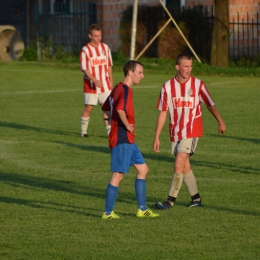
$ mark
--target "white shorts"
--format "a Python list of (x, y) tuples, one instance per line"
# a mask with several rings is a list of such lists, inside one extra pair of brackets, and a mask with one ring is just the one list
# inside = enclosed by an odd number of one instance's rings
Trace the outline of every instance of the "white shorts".
[(87, 105), (93, 105), (102, 104), (104, 103), (111, 92), (112, 91), (106, 91), (106, 92), (94, 94), (88, 93), (84, 93), (84, 104)]
[(179, 141), (175, 142), (171, 142), (171, 150), (172, 154), (176, 155), (179, 152), (187, 153), (188, 154), (193, 155), (196, 149), (199, 138), (189, 138)]

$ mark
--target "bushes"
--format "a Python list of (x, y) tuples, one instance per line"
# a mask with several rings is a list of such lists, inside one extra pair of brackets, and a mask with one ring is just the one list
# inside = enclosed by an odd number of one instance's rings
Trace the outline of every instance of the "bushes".
[[(20, 60), (30, 61), (43, 60), (54, 60), (69, 61), (73, 61), (77, 56), (77, 62), (78, 60), (79, 54), (77, 50), (70, 49), (70, 50), (65, 49), (63, 46), (55, 45), (54, 45), (52, 40), (50, 39), (45, 40), (41, 37), (38, 43), (34, 41), (31, 41), (30, 47), (26, 48)], [(39, 53), (39, 58), (38, 55), (38, 51)]]
[[(186, 46), (186, 44), (184, 40), (180, 35), (178, 31), (174, 26), (168, 25), (162, 32), (158, 39), (157, 51), (158, 57), (163, 58), (168, 58), (175, 59), (177, 55), (181, 52), (185, 50)], [(188, 30), (185, 23), (181, 22), (178, 26), (182, 31), (185, 36), (185, 38), (188, 34)], [(166, 21), (162, 21), (164, 22), (161, 24), (159, 23), (158, 31)]]
[[(195, 51), (197, 55), (203, 59), (208, 61), (210, 56), (211, 36), (211, 26), (209, 22), (204, 19), (204, 11), (202, 7), (194, 9), (189, 9), (181, 11), (169, 10), (174, 18), (179, 27)], [(137, 28), (136, 41), (136, 55), (140, 53), (147, 44), (165, 23), (169, 18), (162, 6), (158, 5), (159, 6), (139, 6), (138, 9)], [(171, 21), (167, 26), (145, 52), (143, 56), (148, 57), (172, 58), (181, 52), (186, 52), (191, 53), (191, 51), (175, 26)], [(130, 5), (123, 13), (119, 29), (119, 33), (121, 44), (120, 50), (124, 55), (129, 56), (130, 52), (132, 17), (133, 8)]]
[(19, 60), (26, 61), (37, 61), (38, 57), (37, 56), (37, 52), (34, 48), (28, 47), (30, 48), (26, 48), (23, 53), (23, 54), (20, 58)]
[[(235, 62), (235, 61), (230, 62), (229, 68), (216, 67), (216, 68), (212, 67), (208, 64), (203, 62), (198, 62), (194, 57), (193, 62), (193, 66), (192, 75), (200, 77), (205, 76), (212, 76), (243, 77), (260, 77), (260, 57), (258, 60), (257, 67), (255, 61), (247, 59), (246, 61), (241, 59)], [(141, 56), (138, 60), (144, 64), (145, 75), (149, 73), (154, 75), (169, 74), (169, 78), (176, 74), (175, 65), (175, 59), (151, 58)], [(122, 71), (122, 67), (125, 62), (130, 58), (123, 56), (122, 53), (113, 53), (113, 71)]]
[[(119, 30), (120, 34), (120, 38), (121, 44), (119, 51), (120, 52), (126, 56), (129, 56), (130, 54), (131, 38), (131, 27), (132, 27), (131, 23), (125, 22), (121, 22)], [(136, 53), (138, 53), (144, 48), (145, 44), (147, 41), (147, 31), (143, 23), (142, 23), (138, 21), (137, 24), (136, 44), (135, 49), (136, 47)]]

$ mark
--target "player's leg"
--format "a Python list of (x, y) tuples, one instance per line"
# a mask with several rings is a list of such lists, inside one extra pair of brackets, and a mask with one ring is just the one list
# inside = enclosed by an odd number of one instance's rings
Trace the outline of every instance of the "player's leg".
[(88, 136), (87, 132), (90, 119), (90, 115), (93, 108), (93, 106), (89, 105), (85, 105), (81, 116), (81, 137), (88, 137)]
[(191, 196), (191, 202), (188, 207), (201, 206), (201, 199), (200, 195), (198, 191), (197, 184), (195, 177), (192, 170), (190, 166), (190, 161), (188, 160), (185, 165), (184, 172), (183, 177), (184, 175), (184, 183), (190, 196)]
[(103, 119), (104, 121), (107, 134), (109, 136), (111, 128), (111, 119), (107, 117), (107, 116), (104, 112), (103, 114)]
[(88, 137), (88, 132), (87, 134), (88, 128), (88, 127), (90, 119), (90, 115), (92, 111), (94, 105), (97, 105), (98, 98), (97, 94), (94, 94), (84, 93), (84, 107), (83, 111), (81, 115), (81, 137)]
[[(191, 168), (190, 161), (191, 160), (187, 160), (185, 164), (183, 172), (184, 174), (184, 182), (187, 189), (191, 198), (191, 202), (188, 207), (201, 206), (201, 199), (200, 195), (198, 191), (197, 184), (195, 177)], [(191, 146), (190, 151), (190, 156), (192, 156), (195, 152), (198, 142), (199, 138), (192, 138)]]
[(142, 211), (147, 209), (146, 202), (146, 177), (148, 173), (149, 169), (146, 163), (142, 163), (144, 164), (134, 164), (134, 168), (135, 167), (137, 171), (137, 175), (135, 181), (135, 190), (138, 207), (138, 208), (142, 210)]
[(155, 205), (157, 208), (162, 210), (172, 208), (177, 198), (183, 182), (183, 170), (185, 162), (186, 161), (187, 161), (189, 157), (188, 154), (182, 152), (178, 152), (175, 159), (174, 169), (172, 178), (169, 190), (168, 196), (166, 201), (162, 202), (157, 202)]
[(147, 208), (146, 201), (146, 179), (149, 169), (141, 153), (136, 144), (133, 144), (132, 147), (133, 148), (132, 153), (131, 164), (136, 168), (137, 172), (136, 178), (135, 181), (135, 189), (137, 202), (138, 206), (137, 217), (157, 217), (160, 215), (153, 212), (149, 209)]
[(184, 173), (186, 163), (189, 161), (189, 155), (192, 148), (192, 138), (188, 138), (190, 139), (186, 139), (176, 142), (172, 142), (171, 147), (172, 154), (176, 155), (175, 156), (175, 160), (173, 174), (167, 199), (163, 202), (159, 202), (155, 203), (155, 205), (158, 209), (162, 210), (169, 209), (173, 206), (176, 200), (182, 185), (184, 177), (183, 173)]
[(127, 144), (120, 144), (115, 147), (111, 149), (111, 164), (110, 168), (111, 172), (113, 172), (112, 176), (106, 190), (106, 197), (105, 208), (104, 212), (102, 216), (103, 219), (118, 218), (119, 218), (113, 211), (115, 204), (119, 188), (119, 186), (124, 177), (124, 173), (127, 173), (129, 170), (129, 163), (126, 163), (128, 154), (125, 145)]
[(119, 218), (113, 211), (115, 204), (118, 192), (119, 186), (124, 177), (124, 173), (114, 172), (113, 171), (111, 179), (108, 185), (107, 184), (106, 195), (105, 208), (104, 212), (102, 216), (103, 219), (118, 218)]
[[(103, 118), (106, 129), (107, 135), (111, 134), (110, 133), (111, 127), (110, 120), (106, 114), (104, 112), (103, 114)], [(102, 104), (104, 103), (111, 92), (112, 91), (107, 91), (103, 93), (100, 93), (99, 96), (99, 101), (100, 105), (104, 105)]]

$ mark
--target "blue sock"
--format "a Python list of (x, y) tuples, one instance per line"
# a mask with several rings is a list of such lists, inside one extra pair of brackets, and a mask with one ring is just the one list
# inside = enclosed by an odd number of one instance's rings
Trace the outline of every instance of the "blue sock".
[(113, 211), (117, 196), (118, 192), (118, 187), (114, 186), (109, 183), (107, 187), (106, 194), (105, 211), (105, 212), (107, 215), (111, 213)]
[(146, 202), (146, 180), (140, 179), (136, 179), (135, 182), (135, 189), (138, 206), (138, 208), (139, 208), (143, 211), (147, 209)]

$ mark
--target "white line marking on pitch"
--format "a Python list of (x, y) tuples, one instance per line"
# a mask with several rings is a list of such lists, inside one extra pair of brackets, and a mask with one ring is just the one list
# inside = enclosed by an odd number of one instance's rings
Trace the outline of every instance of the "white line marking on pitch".
[[(0, 93), (0, 95), (19, 94), (29, 94), (46, 93), (52, 93), (69, 92), (73, 92), (82, 91), (82, 89), (71, 89), (67, 90), (59, 90), (41, 91), (33, 91), (15, 92), (6, 92)], [(207, 86), (212, 85), (229, 84), (232, 84), (240, 82), (238, 81), (229, 81), (225, 82), (221, 82), (211, 83), (207, 84)], [(152, 88), (156, 88), (160, 89), (161, 87), (161, 85), (157, 85), (159, 86), (133, 86), (133, 89), (139, 89), (146, 88), (144, 89)]]
[(0, 95), (18, 94), (20, 95), (21, 94), (31, 94), (44, 93), (42, 94), (47, 93), (53, 93), (68, 92), (82, 91), (82, 89), (72, 89), (70, 90), (58, 90), (42, 91), (33, 91), (17, 92), (10, 92), (0, 93)]
[[(41, 70), (33, 70), (30, 72), (43, 73), (59, 74), (64, 74), (64, 71), (58, 71), (56, 70), (52, 71), (43, 69)], [(28, 72), (28, 70), (18, 69), (1, 69), (1, 71), (6, 71), (11, 72), (15, 71), (18, 72), (16, 71), (21, 72)], [(70, 70), (66, 71), (66, 74), (71, 73), (71, 74), (78, 73), (80, 74), (82, 72), (79, 70), (74, 70), (76, 71)]]

